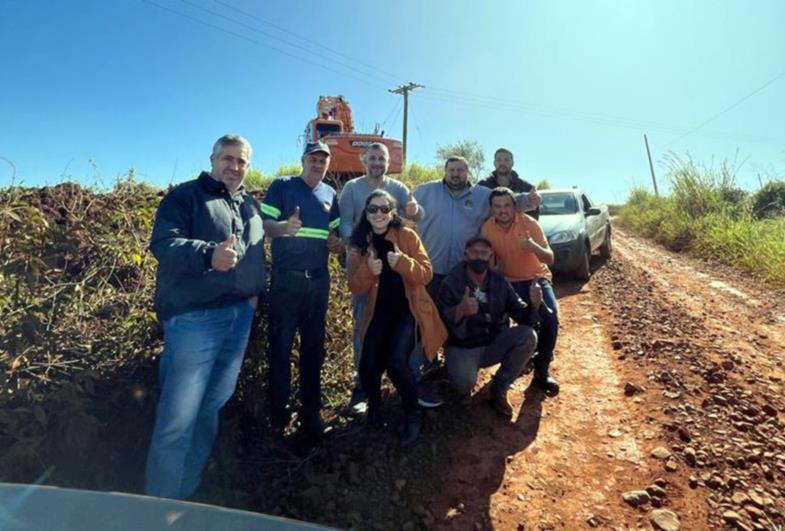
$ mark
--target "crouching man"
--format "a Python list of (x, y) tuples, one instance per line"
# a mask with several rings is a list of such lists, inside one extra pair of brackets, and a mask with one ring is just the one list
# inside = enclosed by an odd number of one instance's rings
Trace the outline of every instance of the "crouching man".
[(210, 172), (202, 172), (197, 179), (180, 184), (165, 195), (159, 206), (149, 247), (158, 261), (155, 308), (164, 329), (164, 348), (159, 367), (160, 394), (146, 468), (146, 491), (149, 495), (180, 499), (190, 498), (197, 489), (218, 430), (219, 411), (233, 394), (247, 345), (257, 299), (265, 290), (263, 227), (259, 203), (241, 187), (251, 161), (251, 146), (244, 138), (234, 135), (220, 137), (213, 147)]
[[(468, 395), (475, 385), (479, 369), (501, 363), (493, 378), (490, 396), (490, 405), (504, 417), (511, 417), (513, 413), (507, 394), (509, 387), (520, 374), (533, 353), (536, 343), (536, 336), (532, 327), (538, 316), (537, 310), (542, 302), (542, 293), (537, 285), (533, 283), (530, 308), (523, 303), (503, 275), (489, 268), (493, 254), (491, 243), (484, 236), (474, 236), (465, 243), (465, 259), (454, 267), (445, 278), (438, 294), (437, 304), (449, 334), (445, 349), (446, 366), (452, 387), (459, 394)], [(510, 316), (519, 324), (514, 327), (508, 326)]]

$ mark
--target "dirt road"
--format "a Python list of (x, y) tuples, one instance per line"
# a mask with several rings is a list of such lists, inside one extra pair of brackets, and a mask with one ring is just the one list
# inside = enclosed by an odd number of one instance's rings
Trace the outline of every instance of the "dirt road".
[[(780, 529), (785, 521), (785, 430), (782, 423), (785, 406), (785, 307), (782, 295), (740, 275), (668, 252), (617, 230), (612, 260), (594, 264), (595, 274), (586, 285), (562, 279), (556, 283), (563, 323), (553, 370), (563, 386), (560, 396), (548, 398), (530, 386), (530, 376), (520, 378), (510, 393), (517, 412), (509, 423), (486, 406), (488, 371), (469, 404), (451, 403), (429, 414), (425, 441), (413, 452), (402, 454), (394, 446), (394, 433), (337, 432), (321, 455), (338, 454), (319, 463), (305, 486), (310, 502), (303, 502), (302, 490), (284, 499), (279, 512), (340, 527), (364, 529), (664, 529)], [(391, 424), (397, 422), (395, 407), (391, 406)]]

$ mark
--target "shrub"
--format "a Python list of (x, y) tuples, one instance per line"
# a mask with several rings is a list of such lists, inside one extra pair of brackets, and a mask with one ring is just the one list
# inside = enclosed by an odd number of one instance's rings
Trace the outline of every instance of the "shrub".
[(759, 219), (775, 218), (785, 216), (785, 181), (781, 180), (774, 180), (769, 182), (758, 191), (754, 195), (752, 199), (752, 208), (754, 216)]
[[(673, 191), (669, 197), (657, 197), (642, 187), (636, 187), (631, 190), (627, 203), (620, 210), (618, 220), (620, 224), (675, 251), (692, 251), (700, 256), (722, 262), (776, 283), (785, 284), (785, 217), (760, 220), (754, 218), (761, 212), (776, 212), (781, 199), (785, 199), (785, 183), (778, 181), (770, 183), (751, 199), (733, 184), (733, 173), (728, 164), (724, 162), (717, 171), (697, 166), (691, 159), (680, 159), (672, 155), (669, 160), (671, 171), (669, 175)], [(773, 210), (767, 210), (766, 205), (773, 206)]]
[(420, 185), (430, 181), (443, 179), (444, 175), (443, 167), (437, 165), (431, 166), (427, 166), (415, 162), (407, 164), (405, 173), (399, 176), (402, 181), (411, 189), (413, 189)]

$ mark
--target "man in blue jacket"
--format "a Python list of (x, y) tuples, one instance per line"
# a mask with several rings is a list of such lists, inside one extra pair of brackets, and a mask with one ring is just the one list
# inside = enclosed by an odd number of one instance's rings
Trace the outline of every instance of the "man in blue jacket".
[(166, 194), (159, 206), (149, 247), (158, 261), (155, 308), (164, 330), (164, 348), (159, 367), (160, 395), (146, 469), (146, 490), (149, 495), (181, 499), (189, 498), (197, 489), (217, 432), (219, 411), (233, 394), (247, 345), (257, 299), (265, 291), (264, 236), (259, 203), (241, 187), (250, 163), (252, 150), (248, 141), (238, 135), (226, 135), (216, 140), (211, 157), (211, 172), (201, 172), (197, 179), (180, 184)]

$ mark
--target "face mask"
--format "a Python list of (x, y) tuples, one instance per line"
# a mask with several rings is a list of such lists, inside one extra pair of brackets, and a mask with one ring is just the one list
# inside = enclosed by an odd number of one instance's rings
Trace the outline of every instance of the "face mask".
[(479, 274), (486, 272), (489, 266), (489, 260), (477, 259), (472, 259), (467, 261), (469, 267), (474, 273)]

